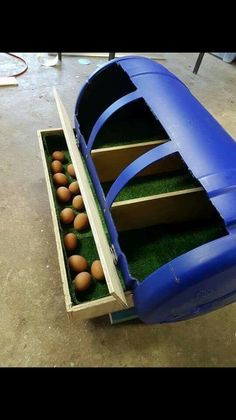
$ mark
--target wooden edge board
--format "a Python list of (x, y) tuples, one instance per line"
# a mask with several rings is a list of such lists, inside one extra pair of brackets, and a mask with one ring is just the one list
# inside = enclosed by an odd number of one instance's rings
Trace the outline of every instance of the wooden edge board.
[(133, 149), (134, 148), (143, 147), (152, 145), (156, 145), (165, 143), (169, 140), (162, 139), (164, 140), (158, 140), (143, 142), (131, 144), (124, 145), (118, 146), (106, 147), (92, 150), (91, 153), (92, 156), (95, 155), (106, 152), (111, 152), (119, 150)]
[(154, 53), (149, 53), (145, 52), (141, 53), (133, 52), (134, 53), (130, 52), (132, 53), (115, 53), (115, 56), (116, 58), (127, 57), (131, 55), (133, 56), (134, 55), (138, 57), (143, 57), (152, 58), (154, 60), (166, 60), (166, 58), (165, 57), (161, 55), (157, 55)]
[(17, 86), (18, 84), (18, 82), (16, 78), (14, 77), (0, 77), (0, 87), (9, 86)]
[(126, 307), (128, 306), (124, 292), (115, 266), (106, 235), (104, 231), (97, 207), (95, 200), (88, 181), (83, 162), (75, 142), (75, 137), (69, 118), (62, 102), (54, 86), (53, 89), (59, 115), (69, 151), (83, 198), (86, 210), (98, 252), (104, 272), (109, 292), (120, 302), (121, 306)]
[[(156, 56), (155, 53), (150, 53), (152, 54), (146, 53), (139, 53), (132, 52), (128, 53), (115, 53), (115, 58), (119, 58), (124, 57), (131, 55), (137, 55), (137, 57), (142, 56), (149, 57), (155, 60), (165, 60), (167, 59), (163, 56)], [(70, 56), (87, 57), (109, 58), (109, 53), (88, 53), (83, 53), (73, 52), (71, 53), (61, 53), (64, 55)]]
[[(132, 144), (98, 149), (100, 150), (95, 149), (91, 154), (99, 179), (101, 183), (114, 181), (124, 169), (126, 167), (132, 162), (145, 153), (154, 147), (158, 147), (162, 144), (166, 142), (166, 140), (157, 140), (153, 141)], [(144, 176), (148, 173), (152, 173), (156, 171), (156, 166), (152, 166), (147, 168), (146, 172), (143, 172), (137, 175), (140, 176)]]
[[(116, 298), (112, 296), (109, 296), (92, 301), (83, 303), (76, 305), (71, 308), (70, 317), (71, 318), (87, 319), (96, 317), (109, 314), (111, 312), (120, 311), (121, 309), (120, 305)], [(133, 299), (133, 294), (128, 290), (125, 294), (127, 301), (127, 305), (126, 309), (134, 306)]]
[(44, 134), (49, 134), (47, 133), (54, 135), (52, 134), (56, 135), (58, 134), (63, 135), (63, 131), (62, 127), (57, 127), (59, 128), (55, 128), (41, 129), (37, 131)]
[[(54, 202), (53, 194), (52, 193), (50, 181), (47, 164), (45, 156), (45, 150), (44, 152), (43, 142), (41, 134), (42, 130), (37, 130), (38, 137), (40, 150), (43, 164), (46, 183), (49, 199), (50, 206), (52, 217), (55, 236), (58, 255), (58, 258), (61, 275), (66, 307), (67, 312), (71, 311), (72, 304), (69, 289), (66, 270), (65, 265), (63, 251), (62, 249), (60, 233), (58, 223)], [(48, 130), (44, 130), (45, 133)]]
[(134, 204), (135, 203), (151, 201), (158, 199), (160, 199), (170, 197), (187, 194), (193, 193), (205, 190), (201, 187), (198, 187), (194, 188), (181, 190), (165, 193), (159, 194), (143, 197), (132, 199), (114, 202), (111, 207), (111, 208), (115, 208)]
[(208, 220), (212, 215), (212, 209), (201, 187), (189, 189), (146, 197), (118, 202), (111, 208), (111, 213), (118, 232), (129, 230), (145, 228), (159, 224), (168, 223), (175, 223), (199, 219)]

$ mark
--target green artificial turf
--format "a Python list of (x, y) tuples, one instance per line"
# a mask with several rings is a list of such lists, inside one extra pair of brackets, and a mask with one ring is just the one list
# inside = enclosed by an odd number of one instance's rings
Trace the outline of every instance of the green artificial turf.
[[(188, 170), (182, 170), (167, 174), (144, 176), (146, 177), (137, 177), (128, 183), (120, 192), (117, 197), (115, 201), (120, 201), (132, 199), (170, 192), (198, 187), (201, 185), (195, 178), (193, 178)], [(102, 185), (105, 195), (107, 194), (113, 182), (109, 182), (107, 183), (103, 183)]]
[(129, 270), (133, 277), (137, 278), (138, 280), (143, 281), (147, 276), (160, 267), (178, 256), (208, 242), (216, 239), (226, 234), (223, 224), (212, 222), (196, 222), (194, 223), (188, 223), (172, 225), (166, 225), (152, 226), (147, 228), (123, 232), (119, 233), (119, 242), (122, 250), (126, 256), (129, 266)]
[[(127, 257), (130, 273), (140, 281), (144, 280), (146, 276), (174, 258), (198, 246), (227, 234), (222, 221), (218, 215), (213, 222), (204, 222), (184, 223), (176, 225), (162, 225), (124, 232), (119, 233), (119, 241), (121, 249)], [(71, 206), (59, 203), (55, 194), (55, 187), (52, 180), (52, 176), (50, 168), (51, 162), (51, 154), (56, 150), (60, 150), (64, 151), (67, 159), (64, 168), (71, 162), (68, 151), (66, 149), (66, 143), (63, 136), (45, 136), (44, 143), (49, 171), (50, 179), (60, 228), (71, 297), (74, 304), (96, 299), (110, 295), (106, 284), (94, 281), (91, 287), (87, 291), (80, 295), (76, 295), (72, 284), (73, 276), (67, 265), (67, 256), (73, 254), (66, 251), (64, 247), (63, 238), (64, 234), (71, 232), (75, 233), (79, 240), (78, 247), (73, 253), (78, 253), (84, 256), (88, 260), (89, 266), (98, 256), (95, 243), (90, 229), (83, 233), (79, 233), (73, 229), (73, 225), (66, 226), (62, 226), (59, 219), (59, 214), (62, 208)], [(180, 171), (167, 174), (137, 178), (129, 183), (121, 192), (117, 198), (118, 201), (163, 193), (196, 187), (200, 185), (197, 180), (193, 178), (187, 168)], [(97, 203), (101, 219), (109, 242), (110, 242), (104, 217), (99, 204), (88, 172), (84, 163), (93, 194)], [(103, 186), (105, 194), (109, 190), (111, 183), (104, 183)], [(125, 289), (124, 283), (119, 269), (117, 271), (124, 289)], [(69, 182), (74, 180), (68, 176)], [(119, 140), (119, 136), (114, 135), (115, 138)], [(119, 144), (124, 144), (122, 138)], [(147, 141), (151, 139), (146, 137)]]
[[(45, 136), (43, 140), (48, 167), (49, 174), (54, 200), (56, 212), (57, 214), (61, 237), (61, 241), (63, 249), (69, 284), (69, 288), (73, 304), (78, 304), (84, 302), (98, 299), (109, 295), (108, 287), (105, 282), (98, 282), (93, 279), (92, 284), (89, 289), (82, 293), (77, 294), (74, 289), (72, 281), (75, 275), (74, 273), (70, 271), (67, 261), (67, 257), (74, 254), (79, 254), (85, 257), (90, 267), (93, 261), (99, 258), (93, 236), (90, 228), (83, 232), (76, 231), (73, 227), (73, 223), (69, 225), (65, 225), (60, 222), (59, 214), (64, 207), (72, 207), (71, 202), (63, 204), (58, 201), (56, 195), (56, 189), (53, 182), (51, 168), (51, 164), (52, 160), (51, 155), (55, 150), (59, 150), (65, 152), (66, 161), (63, 165), (65, 173), (70, 183), (75, 180), (66, 173), (66, 167), (71, 161), (64, 138), (64, 136), (54, 136)], [(78, 246), (73, 252), (66, 251), (63, 239), (65, 234), (70, 232), (75, 233), (78, 239)], [(75, 214), (79, 214), (80, 212), (74, 210)]]

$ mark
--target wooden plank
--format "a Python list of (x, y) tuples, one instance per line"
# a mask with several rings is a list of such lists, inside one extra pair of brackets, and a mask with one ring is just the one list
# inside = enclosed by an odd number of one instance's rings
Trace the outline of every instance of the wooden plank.
[(147, 151), (153, 148), (166, 142), (168, 140), (157, 140), (153, 141), (131, 144), (133, 145), (116, 146), (107, 148), (93, 149), (91, 155), (98, 174), (100, 182), (107, 182), (115, 180), (124, 168), (141, 155)]
[(51, 128), (38, 130), (38, 133), (40, 133), (42, 138), (42, 134), (49, 135), (64, 135), (63, 130), (60, 126), (59, 128)]
[[(109, 182), (115, 180), (120, 173), (126, 166), (143, 153), (149, 149), (154, 147), (158, 144), (156, 142), (154, 146), (150, 145), (146, 145), (146, 147), (141, 143), (141, 147), (138, 146), (134, 148), (126, 146), (122, 146), (116, 149), (116, 148), (97, 149), (92, 152), (92, 156), (99, 178), (101, 182)], [(157, 174), (168, 173), (179, 170), (184, 169), (185, 167), (184, 163), (179, 154), (175, 154), (169, 155), (163, 159), (162, 159), (151, 165), (138, 174), (137, 173), (137, 177), (153, 175)], [(164, 140), (160, 140), (160, 144), (165, 142)]]
[(16, 78), (14, 77), (0, 77), (0, 87), (9, 86), (17, 86), (18, 84), (18, 82)]
[[(77, 305), (72, 307), (71, 314), (71, 319), (88, 319), (97, 317), (121, 310), (119, 302), (112, 296), (99, 299), (90, 302)], [(127, 303), (127, 307), (130, 308), (134, 306), (132, 293), (129, 291), (125, 293)]]
[(115, 265), (106, 235), (104, 231), (95, 200), (92, 192), (89, 183), (81, 156), (77, 147), (73, 130), (71, 126), (69, 118), (58, 94), (54, 87), (54, 94), (62, 126), (67, 143), (68, 148), (83, 198), (86, 210), (98, 252), (104, 272), (109, 291), (119, 302), (123, 307), (127, 307), (127, 303)]
[(144, 52), (136, 53), (138, 52), (135, 52), (131, 53), (115, 53), (115, 57), (118, 58), (130, 56), (132, 55), (132, 56), (134, 55), (138, 57), (145, 57), (150, 58), (154, 60), (166, 60), (166, 58), (164, 56), (157, 53), (150, 53)]
[[(157, 53), (139, 53), (131, 52), (129, 53), (115, 53), (115, 58), (127, 57), (128, 56), (133, 55), (151, 58), (154, 60), (166, 60), (166, 58), (164, 56)], [(73, 53), (63, 53), (63, 55), (71, 56), (88, 57), (108, 58), (109, 57), (109, 53), (104, 53), (106, 52), (98, 53), (96, 52), (92, 53), (88, 53), (90, 52), (84, 53), (75, 52)]]
[(185, 221), (208, 219), (214, 215), (214, 209), (202, 187), (200, 187), (163, 194), (112, 203), (111, 211), (114, 222), (118, 231), (137, 229), (164, 223), (175, 223)]
[[(40, 151), (42, 159), (47, 189), (49, 198), (50, 208), (52, 215), (53, 225), (55, 236), (60, 270), (67, 313), (68, 313), (69, 319), (85, 319), (97, 317), (103, 315), (108, 314), (112, 311), (119, 311), (121, 307), (120, 303), (112, 296), (110, 296), (76, 305), (72, 305), (68, 284), (67, 272), (65, 267), (63, 251), (61, 241), (59, 226), (56, 213), (53, 195), (52, 193), (48, 170), (43, 143), (42, 135), (54, 136), (59, 134), (64, 135), (63, 128), (49, 128), (51, 129), (38, 130), (38, 136)], [(129, 291), (125, 293), (127, 300), (128, 307), (132, 307), (133, 305), (132, 295)]]
[(125, 150), (126, 151), (133, 148), (137, 148), (145, 146), (154, 146), (165, 143), (167, 140), (168, 139), (164, 139), (160, 140), (157, 140), (147, 141), (129, 144), (126, 144), (118, 146), (102, 147), (104, 148), (93, 149), (91, 153), (96, 155), (97, 153), (98, 155), (104, 152), (109, 152), (121, 150)]
[[(55, 237), (57, 249), (58, 258), (61, 276), (65, 301), (66, 309), (68, 313), (71, 309), (72, 305), (69, 289), (66, 269), (65, 267), (63, 251), (62, 247), (59, 227), (52, 191), (50, 181), (45, 153), (43, 145), (42, 134), (43, 131), (37, 130), (39, 145), (42, 160), (46, 183), (50, 206), (52, 216), (53, 226)], [(45, 130), (44, 129), (44, 133), (49, 131)], [(53, 133), (53, 128), (50, 132)]]

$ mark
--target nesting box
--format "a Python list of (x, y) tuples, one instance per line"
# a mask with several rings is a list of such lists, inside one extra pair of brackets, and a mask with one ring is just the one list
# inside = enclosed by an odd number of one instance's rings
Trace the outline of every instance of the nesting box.
[[(158, 63), (146, 58), (131, 56), (110, 61), (90, 76), (79, 94), (75, 109), (75, 137), (72, 129), (65, 137), (70, 140), (71, 157), (79, 177), (78, 153), (87, 174), (99, 217), (94, 222), (94, 229), (99, 225), (98, 235), (106, 236), (107, 243), (103, 245), (108, 249), (122, 286), (124, 294), (118, 291), (116, 297), (127, 305), (126, 294), (130, 293), (138, 317), (146, 323), (158, 323), (180, 321), (217, 309), (236, 300), (236, 238), (235, 233), (236, 209), (236, 144), (230, 136), (198, 101), (178, 78)], [(89, 199), (86, 203), (92, 218)], [(107, 253), (102, 260), (105, 264)]]

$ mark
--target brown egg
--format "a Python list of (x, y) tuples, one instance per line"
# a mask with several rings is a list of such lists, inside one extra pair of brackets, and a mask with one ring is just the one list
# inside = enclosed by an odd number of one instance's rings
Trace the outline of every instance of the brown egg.
[(105, 280), (103, 269), (101, 264), (100, 260), (96, 260), (92, 263), (91, 268), (91, 272), (92, 276), (98, 281), (102, 281)]
[(67, 208), (63, 209), (60, 213), (60, 219), (63, 223), (68, 224), (72, 222), (73, 222), (75, 215), (72, 209), (70, 208)]
[(57, 174), (53, 175), (53, 180), (56, 185), (61, 186), (66, 186), (68, 184), (68, 180), (66, 176), (64, 174), (60, 173), (55, 173)]
[(63, 167), (62, 163), (58, 160), (54, 160), (51, 165), (52, 172), (55, 174), (58, 173), (63, 172)]
[(65, 158), (65, 156), (63, 152), (59, 151), (55, 151), (54, 153), (53, 151), (52, 158), (53, 160), (57, 160), (63, 162), (64, 162)]
[(73, 255), (68, 258), (68, 260), (69, 266), (72, 271), (77, 272), (82, 272), (88, 269), (88, 264), (86, 260), (83, 256), (79, 255)]
[(69, 164), (67, 167), (67, 171), (71, 177), (75, 178), (76, 176), (74, 169), (73, 164)]
[(76, 195), (73, 199), (72, 203), (73, 207), (77, 210), (81, 210), (84, 206), (83, 200), (81, 195)]
[(73, 233), (69, 233), (64, 236), (64, 243), (66, 250), (72, 251), (77, 248), (78, 240), (75, 234)]
[(83, 213), (81, 213), (77, 215), (74, 220), (74, 227), (75, 229), (80, 231), (85, 229), (89, 226), (89, 222), (87, 214)]
[(75, 290), (78, 292), (80, 292), (84, 291), (88, 289), (92, 282), (92, 276), (87, 272), (82, 272), (78, 274), (77, 275), (75, 278), (73, 283), (74, 283)]
[(68, 188), (67, 188), (63, 186), (62, 186), (57, 189), (56, 194), (58, 198), (61, 202), (68, 202), (71, 198), (71, 193)]
[(79, 186), (77, 181), (72, 182), (69, 186), (69, 190), (71, 191), (71, 193), (75, 195), (80, 193), (80, 191)]

